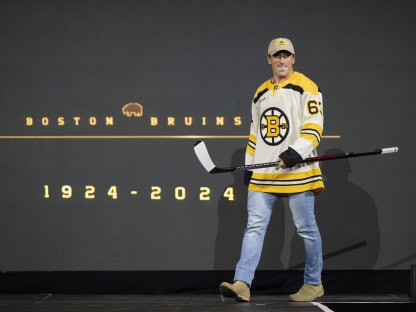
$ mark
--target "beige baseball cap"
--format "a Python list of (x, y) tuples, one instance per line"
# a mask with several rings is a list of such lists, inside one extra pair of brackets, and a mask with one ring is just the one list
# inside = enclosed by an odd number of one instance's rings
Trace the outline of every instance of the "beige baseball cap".
[(271, 40), (271, 41), (268, 47), (268, 55), (273, 55), (278, 52), (281, 51), (288, 51), (293, 54), (295, 54), (295, 50), (293, 45), (291, 41), (289, 39), (285, 38), (278, 38)]

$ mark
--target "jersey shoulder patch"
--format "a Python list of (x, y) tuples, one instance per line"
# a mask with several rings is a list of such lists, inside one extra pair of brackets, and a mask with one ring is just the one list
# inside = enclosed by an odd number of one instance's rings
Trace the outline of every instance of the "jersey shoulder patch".
[(320, 91), (318, 87), (315, 82), (314, 82), (309, 78), (303, 74), (298, 72), (294, 72), (294, 74), (289, 78), (287, 86), (292, 86), (289, 88), (295, 89), (296, 86), (297, 90), (303, 90), (302, 94), (304, 92), (310, 93), (314, 95), (318, 94)]
[(257, 89), (255, 93), (253, 98), (253, 102), (256, 104), (261, 97), (270, 90), (273, 86), (270, 81), (271, 80), (267, 80), (261, 84)]

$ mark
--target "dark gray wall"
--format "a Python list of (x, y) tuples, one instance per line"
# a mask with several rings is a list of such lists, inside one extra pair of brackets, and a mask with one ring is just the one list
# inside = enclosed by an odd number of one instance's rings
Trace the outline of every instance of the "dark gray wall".
[[(233, 269), (238, 257), (245, 220), (245, 191), (240, 174), (210, 175), (204, 172), (193, 154), (192, 144), (201, 136), (215, 136), (205, 139), (215, 161), (218, 165), (241, 164), (250, 122), (250, 100), (257, 86), (271, 75), (265, 56), (269, 40), (278, 36), (291, 37), (297, 50), (296, 68), (316, 81), (324, 93), (325, 135), (339, 135), (339, 139), (323, 139), (319, 153), (358, 151), (382, 147), (400, 146), (397, 154), (322, 163), (328, 189), (317, 198), (317, 214), (323, 237), (326, 269), (408, 269), (416, 260), (415, 200), (411, 195), (416, 172), (412, 160), (416, 145), (413, 135), (415, 111), (413, 86), (416, 82), (415, 1), (278, 1), (274, 0), (184, 1), (22, 1), (0, 0), (0, 164), (1, 172), (0, 205), (0, 271), (99, 270), (194, 270)], [(303, 259), (301, 243), (295, 236), (287, 204), (284, 200), (276, 208), (270, 225), (260, 268), (269, 269), (301, 268)], [(143, 105), (143, 117), (126, 117), (121, 109), (128, 102), (137, 102)], [(222, 195), (231, 186), (235, 196), (232, 201)], [(209, 200), (201, 200), (201, 189), (209, 192)], [(216, 125), (217, 116), (223, 117), (224, 125)], [(112, 117), (113, 125), (104, 124), (107, 117)], [(192, 125), (185, 124), (185, 117), (192, 117)], [(175, 118), (175, 125), (169, 125), (167, 118)], [(237, 116), (242, 124), (233, 124)], [(46, 116), (49, 125), (41, 124)], [(65, 125), (57, 123), (61, 116)], [(96, 124), (90, 125), (90, 116)]]

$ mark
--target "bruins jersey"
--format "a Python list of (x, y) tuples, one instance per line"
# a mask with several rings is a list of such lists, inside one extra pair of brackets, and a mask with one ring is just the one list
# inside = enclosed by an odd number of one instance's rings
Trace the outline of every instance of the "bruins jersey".
[[(249, 138), (246, 150), (246, 164), (251, 164), (277, 161), (279, 155), (290, 147), (298, 153), (302, 158), (317, 156), (317, 147), (320, 142), (323, 130), (323, 110), (322, 95), (316, 84), (304, 75), (295, 71), (287, 80), (278, 84), (273, 84), (270, 79), (261, 84), (254, 96), (252, 103), (252, 118)], [(322, 192), (324, 185), (318, 161), (313, 163), (300, 163), (291, 168), (284, 169), (268, 168), (255, 169), (252, 174), (248, 190), (284, 194), (297, 193), (307, 191)]]

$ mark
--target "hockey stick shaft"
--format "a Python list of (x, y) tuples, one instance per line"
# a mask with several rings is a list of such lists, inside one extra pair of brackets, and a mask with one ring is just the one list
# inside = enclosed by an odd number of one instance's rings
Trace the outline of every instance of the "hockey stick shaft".
[[(250, 170), (262, 168), (273, 167), (277, 167), (279, 163), (275, 162), (263, 163), (237, 166), (220, 168), (216, 166), (213, 162), (203, 141), (199, 141), (194, 144), (194, 150), (197, 157), (204, 168), (210, 173), (220, 173), (240, 171)], [(307, 163), (347, 158), (368, 156), (372, 155), (392, 153), (398, 152), (398, 147), (391, 147), (389, 148), (382, 148), (364, 152), (353, 152), (338, 154), (332, 154), (320, 156), (312, 157), (304, 159), (301, 163)]]
[(363, 152), (353, 152), (338, 154), (331, 154), (320, 156), (319, 156), (308, 158), (302, 161), (302, 163), (330, 160), (337, 159), (347, 158), (358, 157), (374, 155), (381, 154), (394, 153), (398, 151), (398, 147), (392, 147), (388, 148), (384, 148), (376, 149), (371, 151)]

